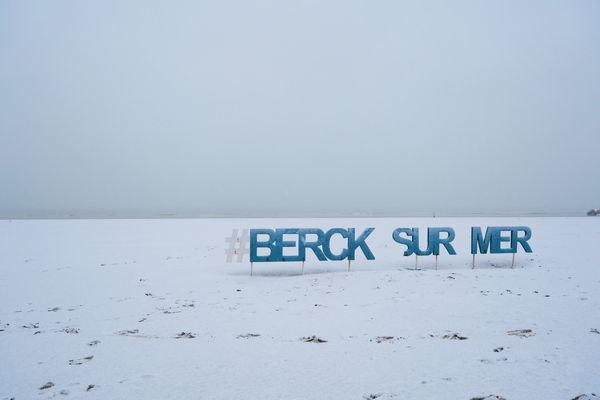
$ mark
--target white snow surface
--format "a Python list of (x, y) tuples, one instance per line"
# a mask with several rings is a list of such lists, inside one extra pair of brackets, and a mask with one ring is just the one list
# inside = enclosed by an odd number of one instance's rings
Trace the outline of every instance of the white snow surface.
[[(318, 219), (167, 219), (145, 220), (34, 220), (0, 221), (0, 399), (76, 398), (81, 399), (468, 399), (493, 395), (509, 399), (570, 399), (583, 394), (600, 393), (600, 218), (322, 218)], [(287, 227), (318, 228), (344, 227), (377, 228), (367, 241), (377, 260), (367, 262), (361, 254), (347, 273), (347, 262), (321, 262), (309, 257), (302, 276), (300, 263), (255, 263), (253, 277), (249, 277), (250, 262), (225, 263), (225, 239), (236, 228), (283, 228)], [(477, 269), (471, 269), (470, 226), (525, 225), (531, 226), (533, 254), (518, 253), (513, 269), (510, 254), (477, 256)], [(440, 255), (438, 271), (432, 257), (419, 257), (419, 270), (414, 270), (415, 258), (401, 256), (404, 249), (390, 238), (396, 227), (450, 226), (456, 228), (456, 256)], [(315, 335), (326, 343), (305, 342), (301, 338)], [(506, 332), (531, 329), (520, 335)]]

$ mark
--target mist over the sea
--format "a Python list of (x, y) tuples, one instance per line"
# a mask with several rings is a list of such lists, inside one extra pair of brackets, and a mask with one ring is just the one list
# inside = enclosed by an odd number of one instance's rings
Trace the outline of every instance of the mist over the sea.
[(1, 2), (0, 10), (0, 218), (99, 217), (477, 215), (583, 215), (591, 208), (600, 207), (598, 139), (600, 134), (600, 3), (591, 1), (405, 2), (312, 1), (284, 2), (270, 0), (255, 2), (68, 2)]

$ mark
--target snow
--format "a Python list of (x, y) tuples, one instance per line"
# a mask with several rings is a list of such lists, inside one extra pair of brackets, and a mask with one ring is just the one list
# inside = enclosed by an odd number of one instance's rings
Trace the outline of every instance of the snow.
[[(600, 220), (593, 218), (347, 218), (343, 219), (173, 219), (142, 220), (38, 220), (0, 221), (0, 399), (68, 398), (121, 399), (468, 399), (493, 395), (509, 399), (568, 399), (600, 392), (600, 275), (599, 266)], [(300, 263), (254, 264), (254, 276), (249, 276), (249, 262), (225, 263), (225, 240), (235, 228), (334, 227), (377, 228), (367, 241), (377, 260), (356, 259), (347, 273), (347, 262), (321, 262), (309, 259), (302, 276)], [(469, 251), (470, 226), (523, 225), (531, 226), (533, 254), (517, 254), (515, 268), (510, 268), (511, 255), (479, 255), (473, 271)], [(419, 270), (414, 270), (414, 257), (402, 257), (403, 248), (390, 238), (395, 227), (450, 226), (456, 228), (456, 256), (441, 255), (437, 272), (433, 257), (419, 257)]]

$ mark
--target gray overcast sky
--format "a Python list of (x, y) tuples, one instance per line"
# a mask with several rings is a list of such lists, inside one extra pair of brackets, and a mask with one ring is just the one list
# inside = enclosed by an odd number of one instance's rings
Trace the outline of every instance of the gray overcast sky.
[(442, 212), (512, 211), (585, 211), (600, 204), (600, 2), (596, 1), (295, 1), (7, 1), (0, 1), (0, 215), (154, 215), (158, 213), (252, 215), (383, 213), (404, 214), (420, 209)]

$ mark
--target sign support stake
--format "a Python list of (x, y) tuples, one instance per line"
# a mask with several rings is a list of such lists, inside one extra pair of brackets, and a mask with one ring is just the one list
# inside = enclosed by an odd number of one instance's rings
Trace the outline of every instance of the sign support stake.
[(348, 260), (348, 272), (350, 272), (351, 265), (351, 261), (349, 258)]
[(304, 265), (305, 261), (303, 259), (302, 264), (302, 274), (304, 274)]
[(415, 254), (415, 270), (418, 270), (418, 256), (419, 255)]
[(475, 269), (476, 263), (475, 253), (474, 255), (473, 253), (472, 262), (472, 269)]
[(516, 253), (513, 253), (512, 256), (512, 261), (511, 268), (514, 268), (515, 261), (515, 257)]
[(253, 262), (251, 262), (250, 275), (251, 277), (253, 274)]
[(438, 255), (436, 255), (435, 258), (436, 262), (435, 260), (435, 269), (438, 270)]

